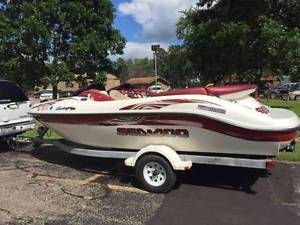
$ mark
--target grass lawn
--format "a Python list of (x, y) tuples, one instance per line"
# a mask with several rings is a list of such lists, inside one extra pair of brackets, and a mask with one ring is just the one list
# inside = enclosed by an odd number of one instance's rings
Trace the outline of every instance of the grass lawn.
[(294, 111), (300, 118), (300, 101), (286, 101), (274, 99), (267, 100), (265, 99), (261, 99), (261, 102), (264, 104), (274, 108), (283, 108), (288, 109)]
[[(25, 138), (31, 138), (29, 139), (36, 137), (38, 135), (37, 131), (38, 129), (41, 125), (37, 122), (36, 123), (35, 129), (31, 130), (28, 131), (20, 135)], [(54, 132), (55, 131), (48, 130), (46, 134), (44, 136), (45, 139), (56, 139), (61, 137)]]
[[(294, 111), (300, 118), (300, 102), (298, 101), (290, 101), (276, 100), (274, 99), (270, 100), (262, 99), (261, 101), (262, 103), (271, 107), (278, 108), (283, 108), (288, 109)], [(280, 152), (277, 158), (278, 160), (289, 161), (300, 161), (300, 142), (297, 142), (296, 146), (296, 150), (293, 152)], [(300, 133), (298, 130), (298, 138), (300, 137)]]

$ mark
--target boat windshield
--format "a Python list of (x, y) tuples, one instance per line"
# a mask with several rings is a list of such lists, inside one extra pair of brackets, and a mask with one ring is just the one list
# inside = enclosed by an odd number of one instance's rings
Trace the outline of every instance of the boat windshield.
[(0, 104), (5, 104), (13, 102), (21, 102), (28, 101), (28, 99), (27, 97), (20, 87), (18, 87), (15, 83), (7, 81), (0, 81)]

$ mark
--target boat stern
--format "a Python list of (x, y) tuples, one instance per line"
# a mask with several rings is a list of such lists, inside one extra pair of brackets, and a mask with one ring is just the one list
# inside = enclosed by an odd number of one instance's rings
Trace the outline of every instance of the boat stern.
[[(295, 150), (296, 140), (299, 128), (300, 128), (300, 118), (293, 112), (289, 110), (280, 108), (270, 108), (269, 117), (271, 117), (274, 121), (274, 129), (275, 129), (279, 130), (280, 128), (285, 129), (286, 137), (283, 141), (278, 142), (278, 151), (293, 151)], [(280, 132), (282, 131), (277, 131)]]

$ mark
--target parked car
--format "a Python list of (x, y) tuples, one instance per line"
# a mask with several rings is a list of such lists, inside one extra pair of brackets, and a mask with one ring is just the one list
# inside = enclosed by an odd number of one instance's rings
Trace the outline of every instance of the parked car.
[(261, 97), (267, 97), (265, 98), (275, 99), (276, 97), (280, 97), (280, 92), (275, 88), (260, 87), (257, 91), (258, 91), (258, 95)]
[[(40, 99), (40, 102), (49, 101), (47, 100), (52, 100), (53, 98), (53, 90), (51, 89), (46, 89), (41, 91), (39, 99)], [(57, 96), (57, 98), (60, 98), (60, 95), (58, 91)]]
[(298, 83), (289, 83), (281, 85), (280, 85), (277, 90), (278, 90), (280, 94), (286, 94), (290, 92), (291, 91), (295, 90), (295, 88), (297, 88)]
[(294, 90), (290, 92), (289, 93), (289, 99), (291, 100), (300, 101), (300, 84), (298, 84), (295, 90)]
[(30, 103), (27, 97), (23, 91), (18, 85), (13, 82), (8, 81), (4, 80), (0, 80), (0, 140), (4, 140), (10, 137), (15, 136), (18, 134), (34, 128), (34, 122), (32, 118), (28, 113), (30, 109)]
[(269, 87), (262, 87), (258, 88), (259, 97), (260, 96), (262, 96), (267, 97), (272, 99), (277, 98), (283, 99), (286, 100), (289, 95), (290, 92), (296, 89), (300, 85), (297, 83), (288, 83), (275, 87), (267, 88)]
[(40, 91), (37, 91), (33, 93), (33, 97), (37, 99), (38, 98), (39, 98), (42, 92), (42, 90), (38, 90)]
[(73, 93), (75, 92), (71, 91), (62, 91), (60, 92), (59, 93), (59, 97), (61, 98), (65, 98), (73, 96)]
[(147, 88), (150, 90), (150, 91), (158, 93), (163, 92), (161, 85), (157, 84), (159, 85), (153, 85)]

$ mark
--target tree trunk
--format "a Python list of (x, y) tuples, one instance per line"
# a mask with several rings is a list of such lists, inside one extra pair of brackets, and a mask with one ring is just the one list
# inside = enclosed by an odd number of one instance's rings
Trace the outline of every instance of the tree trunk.
[(57, 83), (53, 83), (52, 85), (53, 93), (53, 99), (57, 99), (58, 95), (58, 84)]
[(263, 70), (261, 69), (259, 69), (255, 75), (255, 81), (254, 79), (255, 84), (259, 84), (260, 81), (262, 76)]
[(231, 73), (229, 76), (229, 85), (232, 85), (233, 78)]

